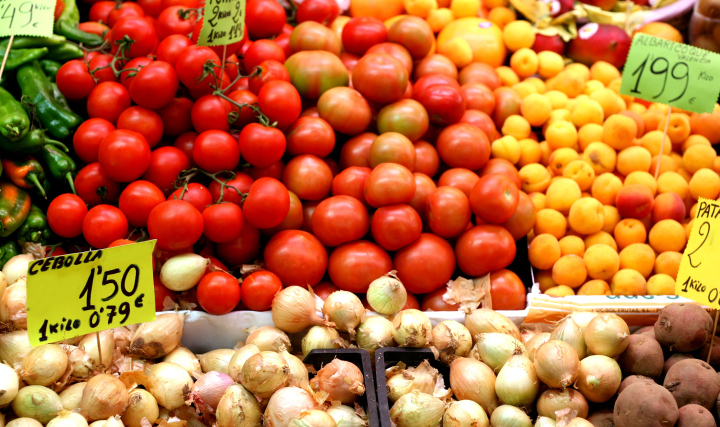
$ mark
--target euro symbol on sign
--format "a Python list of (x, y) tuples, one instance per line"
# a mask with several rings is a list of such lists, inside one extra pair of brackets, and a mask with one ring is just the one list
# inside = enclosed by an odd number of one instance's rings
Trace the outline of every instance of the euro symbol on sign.
[(690, 104), (693, 104), (695, 97), (692, 97), (689, 101)]

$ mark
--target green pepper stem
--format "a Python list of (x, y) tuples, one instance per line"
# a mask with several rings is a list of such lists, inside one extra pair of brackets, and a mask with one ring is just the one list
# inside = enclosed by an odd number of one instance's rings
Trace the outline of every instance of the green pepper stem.
[(47, 199), (47, 196), (45, 191), (43, 187), (34, 173), (27, 175), (26, 179), (30, 181), (40, 192), (45, 199)]
[(44, 140), (44, 144), (47, 145), (52, 145), (56, 146), (62, 150), (66, 152), (70, 152), (66, 145), (59, 141), (55, 140), (45, 137)]
[(73, 180), (71, 172), (67, 172), (66, 175), (65, 175), (68, 182), (73, 193), (73, 194), (77, 195)]

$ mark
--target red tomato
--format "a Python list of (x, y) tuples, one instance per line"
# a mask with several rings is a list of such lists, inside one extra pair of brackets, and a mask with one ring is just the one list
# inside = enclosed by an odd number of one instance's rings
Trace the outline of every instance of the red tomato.
[(205, 95), (197, 100), (193, 105), (191, 111), (191, 118), (195, 132), (202, 133), (209, 130), (216, 130), (228, 133), (230, 128), (228, 117), (234, 108), (231, 103), (219, 96), (213, 95)]
[(115, 130), (115, 126), (107, 120), (99, 118), (93, 118), (87, 120), (80, 125), (73, 136), (73, 148), (78, 157), (86, 163), (97, 162), (100, 143), (109, 133)]
[(276, 0), (248, 0), (246, 7), (246, 15), (245, 20), (247, 29), (250, 39), (254, 40), (271, 38), (281, 33), (286, 20), (286, 13), (283, 7)]
[(456, 237), (466, 230), (472, 214), (469, 201), (467, 197), (461, 190), (453, 187), (446, 186), (438, 188), (429, 195), (427, 202), (428, 225), (434, 234), (447, 238)]
[(346, 87), (333, 87), (322, 94), (318, 100), (317, 106), (320, 117), (327, 121), (335, 131), (349, 135), (356, 135), (366, 130), (372, 121), (373, 115), (371, 107), (361, 93), (354, 89)]
[(516, 252), (515, 242), (511, 234), (503, 228), (497, 225), (483, 224), (469, 229), (460, 236), (455, 245), (455, 253), (459, 267), (462, 272), (472, 277), (480, 277), (492, 271), (506, 267), (514, 260)]
[(313, 287), (313, 292), (324, 301), (330, 294), (336, 291), (341, 290), (329, 281), (324, 281)]
[(416, 241), (396, 252), (394, 259), (394, 268), (397, 272), (398, 277), (405, 286), (409, 293), (421, 294), (430, 292), (446, 284), (455, 271), (455, 256), (451, 245), (444, 239), (433, 234), (423, 233)]
[(340, 156), (340, 167), (343, 169), (354, 166), (361, 167), (370, 167), (369, 158), (370, 147), (375, 139), (378, 135), (370, 132), (365, 132), (350, 139), (342, 145)]
[(415, 165), (413, 170), (416, 172), (422, 173), (430, 177), (432, 177), (436, 175), (439, 169), (440, 163), (439, 155), (435, 147), (431, 144), (422, 140), (414, 142), (414, 147), (416, 156)]
[(325, 157), (332, 153), (335, 146), (335, 134), (331, 126), (324, 120), (318, 117), (300, 117), (287, 129), (287, 149), (288, 153), (294, 156), (302, 154), (312, 154), (321, 157)]
[(422, 232), (423, 225), (421, 217), (411, 206), (404, 204), (396, 204), (381, 207), (377, 209), (373, 215), (371, 227), (373, 238), (378, 245), (388, 251), (395, 251), (410, 244), (419, 238)]
[(112, 180), (104, 173), (100, 164), (96, 162), (87, 165), (79, 171), (74, 180), (74, 186), (79, 197), (87, 204), (92, 207), (104, 203), (113, 203), (117, 201), (120, 193), (120, 187), (118, 183)]
[(484, 84), (493, 91), (502, 86), (502, 82), (494, 66), (479, 62), (475, 62), (463, 68), (459, 74), (459, 80), (461, 84), (466, 84), (472, 82), (476, 82)]
[[(443, 300), (443, 296), (447, 291), (447, 287), (440, 287), (434, 291), (429, 293), (425, 295), (422, 301), (421, 308), (422, 311), (458, 311), (460, 308), (459, 304), (449, 304)], [(494, 306), (494, 300), (493, 302), (493, 308)]]
[(99, 148), (98, 155), (99, 162), (105, 174), (111, 179), (118, 182), (130, 182), (141, 177), (148, 167), (150, 163), (151, 153), (147, 142), (143, 136), (136, 132), (128, 130), (115, 130), (110, 133), (101, 143)]
[(332, 187), (332, 193), (334, 196), (345, 195), (353, 197), (364, 204), (367, 204), (364, 195), (364, 185), (367, 178), (371, 171), (371, 168), (363, 167), (351, 166), (339, 173), (333, 178)]
[(229, 274), (224, 272), (213, 272), (203, 276), (197, 286), (197, 296), (198, 302), (203, 309), (210, 314), (219, 315), (228, 313), (234, 309), (241, 300), (241, 292), (240, 287), (236, 278)]
[(280, 161), (285, 151), (286, 145), (286, 140), (285, 136), (279, 129), (272, 127), (267, 127), (257, 123), (251, 123), (244, 128), (240, 134), (238, 142), (240, 152), (244, 160), (256, 167), (266, 167)]
[(519, 190), (518, 206), (513, 215), (510, 219), (501, 225), (505, 228), (512, 234), (514, 239), (517, 241), (526, 236), (534, 227), (536, 216), (535, 206), (527, 194)]
[(438, 54), (431, 54), (421, 59), (414, 68), (414, 79), (416, 80), (430, 74), (445, 74), (457, 81), (458, 73), (456, 65), (449, 59), (446, 56)]
[(352, 71), (359, 60), (360, 56), (348, 53), (349, 52), (343, 52), (339, 55), (341, 60), (345, 66), (349, 71)]
[(414, 93), (414, 98), (423, 105), (427, 112), (431, 123), (441, 126), (445, 126), (459, 122), (463, 116), (466, 110), (465, 101), (461, 94), (459, 89), (450, 85), (435, 84), (427, 88), (418, 93)]
[[(156, 25), (157, 37), (161, 40), (165, 40), (174, 35), (183, 35), (191, 42), (187, 36), (191, 33), (197, 21), (197, 14), (181, 6), (172, 6), (165, 9), (158, 15)], [(174, 62), (168, 61), (169, 62), (174, 65)], [(160, 58), (157, 59), (165, 60)]]
[[(132, 59), (123, 66), (125, 70), (120, 72), (119, 78), (119, 82), (125, 86), (129, 90), (130, 86), (136, 75), (138, 71), (152, 63), (154, 60), (146, 56), (138, 57)], [(117, 79), (113, 81), (118, 81)], [(111, 69), (108, 70), (112, 71)]]
[(495, 124), (490, 116), (483, 112), (475, 110), (466, 110), (466, 111), (459, 123), (467, 123), (477, 127), (484, 132), (490, 141), (494, 141), (497, 136), (497, 132)]
[(124, 189), (119, 198), (119, 208), (125, 215), (130, 225), (137, 227), (145, 227), (147, 224), (147, 219), (154, 207), (165, 201), (164, 193), (154, 184), (147, 181), (139, 180), (131, 183)]
[(513, 164), (506, 160), (501, 158), (494, 158), (489, 160), (479, 173), (481, 177), (492, 173), (504, 175), (512, 181), (513, 181), (519, 189), (521, 186), (521, 181), (518, 170)]
[(412, 172), (402, 165), (391, 163), (383, 163), (374, 168), (367, 178), (364, 188), (364, 196), (370, 206), (377, 207), (399, 203), (409, 203), (413, 198), (416, 188), (415, 181)]
[(264, 251), (264, 259), (268, 270), (276, 274), (280, 279), (285, 287), (294, 285), (306, 287), (315, 285), (321, 281), (328, 265), (328, 257), (326, 249), (316, 237), (309, 233), (299, 230), (286, 230), (278, 233), (269, 240)]
[(382, 163), (393, 163), (402, 165), (411, 170), (414, 168), (416, 154), (413, 144), (408, 138), (401, 134), (396, 132), (386, 132), (379, 135), (373, 142), (370, 148), (369, 157), (370, 166), (375, 167)]
[(138, 4), (131, 2), (124, 2), (122, 3), (116, 3), (114, 8), (109, 11), (107, 17), (107, 23), (112, 29), (118, 20), (127, 17), (141, 17), (145, 15), (144, 11)]
[(216, 243), (228, 243), (237, 239), (241, 234), (244, 223), (242, 211), (238, 206), (232, 203), (222, 203), (220, 204), (214, 204), (209, 206), (203, 210), (204, 230), (204, 234), (207, 239)]
[(399, 60), (405, 67), (409, 77), (412, 73), (413, 69), (413, 59), (408, 50), (403, 46), (399, 44), (386, 42), (375, 45), (371, 47), (367, 50), (366, 54), (377, 53), (385, 53), (390, 55)]
[(92, 247), (100, 249), (105, 248), (115, 240), (123, 238), (128, 234), (128, 223), (126, 218), (120, 209), (110, 205), (99, 205), (90, 209), (84, 217), (82, 223), (82, 232), (85, 239)]
[(312, 217), (316, 209), (320, 202), (318, 201), (302, 201), (303, 215), (303, 224), (301, 228), (303, 230), (311, 233), (313, 232), (312, 227)]
[(326, 246), (332, 247), (356, 240), (360, 239), (366, 235), (369, 228), (369, 217), (367, 211), (362, 203), (353, 197), (340, 195), (328, 198), (322, 201), (317, 207), (312, 218), (312, 227), (314, 235)]
[(147, 16), (151, 16), (157, 18), (157, 17), (163, 9), (161, 0), (138, 0), (137, 2), (141, 7)]
[(387, 41), (387, 29), (384, 23), (376, 18), (363, 16), (357, 16), (350, 19), (344, 26), (342, 32), (342, 39), (343, 45), (348, 52), (361, 56), (365, 54), (370, 47)]
[(194, 206), (201, 214), (208, 206), (212, 204), (212, 197), (208, 189), (204, 185), (197, 183), (191, 183), (187, 185), (187, 189), (181, 199), (180, 196), (183, 192), (183, 188), (179, 188), (170, 195), (167, 200), (184, 200)]
[(107, 0), (108, 1), (99, 1), (95, 3), (90, 7), (89, 12), (89, 21), (95, 21), (99, 22), (101, 21), (107, 23), (109, 13), (118, 5), (116, 2)]
[(211, 84), (215, 83), (214, 77), (208, 74), (205, 78), (200, 79), (203, 75), (208, 60), (209, 61), (219, 67), (220, 65), (220, 59), (216, 53), (208, 47), (191, 45), (183, 50), (179, 55), (175, 63), (175, 67), (179, 81), (190, 89), (199, 90), (209, 88)]
[(446, 127), (439, 135), (436, 142), (436, 148), (441, 159), (449, 166), (455, 168), (464, 168), (472, 170), (477, 170), (484, 166), (490, 158), (490, 144), (485, 134), (478, 128), (469, 124), (460, 123)]
[(472, 82), (461, 85), (461, 93), (466, 102), (466, 106), (468, 110), (478, 110), (488, 114), (492, 114), (495, 107), (495, 96), (492, 90), (484, 84), (476, 82)]
[(243, 211), (246, 221), (255, 228), (271, 228), (280, 224), (286, 217), (290, 207), (290, 200), (287, 188), (278, 180), (271, 178), (260, 178), (253, 183), (244, 202)]
[(256, 311), (265, 311), (270, 310), (273, 298), (277, 293), (283, 289), (282, 281), (273, 273), (269, 271), (260, 270), (252, 273), (242, 281), (240, 288), (243, 302), (248, 309)]
[(151, 212), (148, 218), (148, 231), (151, 239), (157, 239), (157, 247), (162, 250), (172, 251), (187, 248), (196, 243), (201, 236), (203, 231), (203, 218), (201, 213), (190, 203), (183, 200), (168, 200), (155, 207)]
[(173, 147), (160, 147), (151, 153), (150, 163), (142, 178), (156, 185), (165, 194), (170, 194), (174, 189), (174, 182), (181, 171), (190, 169), (190, 163), (186, 156), (180, 149)]
[[(248, 106), (239, 109), (239, 112), (236, 119), (232, 124), (233, 128), (242, 129), (251, 123), (258, 123), (257, 113)], [(228, 97), (239, 104), (246, 104), (250, 105), (258, 103), (258, 99), (255, 94), (248, 90), (236, 90), (229, 93)], [(233, 111), (238, 111), (236, 106), (233, 106)]]
[(192, 44), (190, 38), (183, 34), (174, 34), (168, 36), (157, 45), (156, 52), (157, 60), (166, 62), (172, 66), (174, 66), (175, 62), (181, 51)]
[(420, 304), (415, 295), (409, 293), (407, 296), (407, 300), (405, 306), (403, 306), (402, 310), (409, 309), (413, 309), (420, 310)]
[(473, 213), (484, 221), (499, 224), (509, 220), (515, 212), (519, 202), (518, 197), (518, 188), (511, 180), (504, 175), (495, 173), (491, 173), (480, 178), (473, 187), (469, 198)]
[(69, 238), (73, 238), (82, 234), (82, 229), (83, 219), (89, 211), (83, 200), (75, 194), (67, 193), (60, 195), (53, 199), (48, 207), (47, 214), (48, 225), (52, 231), (60, 237)]
[(244, 264), (252, 263), (257, 257), (260, 251), (260, 232), (246, 222), (242, 229), (240, 237), (233, 241), (228, 243), (217, 244), (216, 248), (218, 256), (230, 266), (234, 268)]
[(256, 180), (263, 177), (268, 177), (273, 178), (280, 181), (282, 179), (282, 175), (284, 168), (284, 164), (282, 160), (281, 160), (266, 167), (258, 167), (254, 166), (247, 169), (247, 173), (254, 179)]
[(240, 149), (237, 142), (231, 135), (226, 132), (218, 130), (207, 130), (199, 135), (196, 139), (193, 148), (193, 160), (200, 168), (210, 173), (214, 173), (226, 170), (234, 170), (238, 165), (240, 158)]
[(273, 235), (281, 231), (288, 230), (298, 230), (302, 228), (304, 221), (303, 208), (302, 203), (298, 197), (292, 192), (288, 191), (290, 198), (290, 207), (285, 218), (278, 226), (261, 230), (262, 233), (268, 235)]
[(195, 140), (198, 135), (196, 132), (190, 131), (182, 134), (178, 136), (172, 145), (182, 151), (186, 156), (190, 163), (194, 166), (194, 162), (192, 158), (192, 153), (194, 145)]
[(242, 61), (243, 67), (248, 73), (252, 72), (255, 68), (267, 60), (274, 60), (281, 63), (284, 63), (286, 59), (286, 55), (282, 47), (272, 40), (258, 40), (250, 45), (245, 52)]
[(420, 216), (424, 222), (427, 222), (427, 200), (429, 196), (437, 187), (434, 181), (426, 175), (421, 173), (415, 173), (413, 174), (416, 185), (416, 190), (412, 200), (411, 200), (409, 204)]
[[(224, 187), (222, 190), (223, 201), (233, 203), (241, 207), (243, 206), (243, 194), (248, 192), (254, 181), (253, 178), (246, 174), (241, 172), (236, 174), (234, 178), (227, 180), (221, 177), (217, 178), (224, 182)], [(215, 180), (213, 180), (208, 187), (211, 194), (213, 202), (217, 203), (221, 195), (221, 185)]]
[(125, 17), (120, 19), (113, 25), (110, 40), (112, 47), (112, 52), (115, 53), (119, 50), (118, 42), (122, 41), (126, 36), (135, 41), (129, 44), (125, 51), (125, 56), (129, 58), (143, 57), (153, 52), (158, 42), (158, 38), (152, 24), (142, 17)]
[(406, 91), (409, 77), (407, 71), (401, 62), (389, 55), (385, 54), (367, 54), (360, 59), (353, 69), (352, 78), (353, 88), (359, 92), (366, 98), (371, 101), (383, 104), (391, 103), (400, 99)]
[(134, 131), (142, 135), (145, 139), (151, 148), (158, 144), (162, 137), (164, 129), (162, 119), (155, 111), (139, 106), (134, 106), (127, 109), (118, 117), (117, 129), (124, 129)]
[(127, 90), (122, 84), (115, 82), (103, 82), (94, 87), (87, 98), (87, 113), (92, 118), (102, 118), (107, 120), (113, 124), (117, 124), (117, 119), (124, 110), (130, 107), (131, 99)]
[(308, 154), (304, 154), (293, 158), (288, 162), (283, 171), (282, 180), (288, 190), (293, 192), (302, 200), (320, 200), (329, 194), (332, 184), (333, 177), (331, 169), (323, 160), (316, 156)]
[(505, 269), (501, 269), (492, 272), (490, 276), (492, 301), (494, 310), (524, 310), (526, 307), (526, 296), (527, 290), (521, 279), (512, 271)]
[(150, 64), (142, 68), (135, 76), (130, 84), (129, 92), (132, 99), (137, 104), (147, 108), (156, 110), (166, 106), (174, 99), (179, 86), (178, 75), (172, 65), (163, 61), (155, 61)]
[(333, 0), (307, 0), (300, 4), (296, 12), (296, 21), (300, 23), (308, 21), (315, 21), (327, 26), (330, 26), (337, 17), (339, 13), (339, 8), (337, 2)]
[(359, 240), (338, 246), (330, 256), (328, 264), (328, 273), (332, 282), (342, 290), (358, 293), (366, 293), (371, 282), (392, 270), (392, 261), (387, 252), (375, 244), (364, 240)]
[(263, 85), (258, 95), (258, 101), (261, 111), (267, 116), (271, 123), (276, 122), (279, 129), (284, 130), (298, 118), (302, 110), (301, 100), (300, 95), (292, 84), (283, 80), (274, 80)]
[(463, 168), (453, 168), (446, 171), (441, 175), (438, 181), (438, 186), (451, 186), (460, 189), (469, 198), (473, 187), (480, 177), (473, 171)]
[(254, 94), (258, 94), (263, 86), (270, 81), (279, 80), (290, 82), (290, 77), (289, 73), (282, 63), (272, 59), (268, 59), (258, 65), (257, 74), (251, 76), (248, 82), (249, 88)]
[(92, 76), (88, 70), (88, 65), (84, 62), (80, 60), (71, 60), (62, 65), (58, 71), (56, 77), (56, 82), (60, 91), (65, 95), (67, 99), (74, 100), (82, 100), (86, 99), (95, 87), (96, 83)]
[(460, 85), (458, 84), (457, 80), (444, 74), (434, 73), (433, 74), (429, 74), (417, 79), (413, 86), (413, 98), (417, 100), (417, 96), (418, 96), (422, 93), (428, 88), (435, 85), (448, 85), (459, 89)]
[(158, 110), (157, 111), (163, 122), (164, 136), (175, 137), (192, 130), (191, 113), (193, 102), (186, 98), (173, 98), (166, 106)]

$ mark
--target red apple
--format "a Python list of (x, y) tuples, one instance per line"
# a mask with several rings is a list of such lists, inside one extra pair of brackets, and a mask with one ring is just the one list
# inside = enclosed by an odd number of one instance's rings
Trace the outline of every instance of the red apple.
[(599, 7), (602, 9), (606, 11), (610, 10), (614, 7), (617, 2), (617, 0), (580, 0), (582, 3), (590, 5)]
[(559, 35), (551, 36), (547, 36), (540, 34), (536, 34), (535, 41), (531, 49), (538, 53), (544, 51), (551, 51), (563, 55), (565, 47), (565, 43)]
[(620, 28), (612, 25), (592, 23), (588, 23), (578, 30), (578, 37), (568, 43), (566, 53), (567, 56), (573, 60), (589, 66), (598, 61), (605, 61), (620, 69), (625, 63), (630, 48), (631, 40), (629, 36)]

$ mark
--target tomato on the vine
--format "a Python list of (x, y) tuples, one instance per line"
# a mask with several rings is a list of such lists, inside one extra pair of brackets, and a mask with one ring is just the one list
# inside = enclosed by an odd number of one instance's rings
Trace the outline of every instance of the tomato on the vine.
[(290, 207), (290, 199), (287, 188), (278, 180), (271, 178), (260, 178), (253, 183), (244, 202), (243, 211), (246, 221), (255, 228), (271, 228), (277, 226), (285, 219)]
[(164, 136), (175, 137), (192, 130), (191, 113), (193, 102), (187, 98), (173, 98), (169, 103), (157, 111), (161, 118), (163, 123), (164, 132)]
[(120, 129), (113, 131), (101, 142), (98, 153), (98, 160), (105, 174), (111, 179), (118, 182), (130, 182), (135, 180), (142, 176), (149, 166), (151, 157), (150, 148), (144, 137), (140, 134), (133, 131)]
[(181, 188), (176, 189), (168, 198), (167, 200), (183, 200), (193, 205), (201, 214), (208, 206), (212, 204), (212, 197), (207, 187), (199, 183), (188, 183), (187, 189)]
[(104, 118), (113, 124), (117, 124), (117, 120), (121, 113), (131, 105), (131, 99), (127, 90), (122, 84), (115, 82), (103, 82), (94, 87), (87, 97), (87, 112), (89, 117), (94, 118)]
[(189, 247), (196, 243), (201, 236), (203, 231), (203, 218), (201, 213), (190, 203), (182, 200), (169, 200), (161, 203), (152, 210), (148, 218), (148, 230), (149, 234), (152, 239), (157, 239), (157, 245), (159, 249), (171, 251), (184, 249)]
[(120, 196), (118, 205), (120, 209), (125, 215), (130, 225), (137, 227), (143, 227), (147, 225), (147, 220), (150, 213), (156, 206), (165, 201), (164, 193), (154, 184), (148, 181), (139, 180), (131, 183), (124, 189)]
[(286, 13), (283, 7), (276, 0), (248, 0), (246, 7), (246, 15), (245, 20), (247, 29), (250, 39), (254, 40), (271, 38), (281, 33), (286, 21)]
[(222, 192), (223, 201), (233, 203), (241, 207), (243, 206), (243, 194), (248, 192), (254, 181), (254, 179), (245, 173), (239, 172), (231, 179), (227, 179), (221, 176), (217, 178), (224, 183), (224, 188), (221, 189), (221, 185), (217, 180), (213, 180), (210, 184), (208, 188), (212, 196), (213, 203), (217, 203)]
[(74, 180), (74, 186), (79, 197), (87, 204), (92, 207), (104, 203), (113, 203), (117, 201), (120, 193), (120, 187), (118, 183), (109, 178), (103, 170), (99, 162), (95, 162), (87, 165), (79, 171)]
[(114, 241), (125, 237), (128, 232), (128, 223), (126, 217), (120, 209), (110, 205), (99, 205), (90, 209), (84, 217), (82, 223), (82, 230), (84, 238), (92, 247), (101, 249), (106, 247)]
[(125, 51), (125, 56), (129, 58), (143, 57), (153, 52), (158, 42), (158, 38), (154, 28), (150, 22), (142, 17), (125, 17), (118, 20), (112, 27), (111, 44), (113, 53), (117, 52), (119, 48), (119, 44), (126, 36), (133, 40), (129, 45)]
[(118, 20), (128, 17), (141, 17), (145, 15), (144, 11), (137, 3), (131, 2), (124, 2), (122, 3), (116, 3), (112, 9), (108, 12), (107, 19), (107, 24), (112, 28), (116, 24)]
[(246, 307), (251, 310), (258, 311), (266, 311), (270, 309), (274, 296), (283, 289), (282, 283), (277, 275), (269, 271), (261, 270), (252, 273), (243, 280), (240, 286), (241, 290), (242, 299)]
[(228, 273), (222, 272), (212, 272), (203, 276), (197, 286), (197, 298), (200, 305), (205, 311), (211, 314), (218, 315), (225, 314), (233, 310), (241, 300), (241, 295), (240, 286), (237, 279)]
[(98, 153), (100, 144), (109, 133), (117, 129), (107, 120), (99, 118), (91, 118), (82, 123), (77, 129), (73, 137), (73, 148), (78, 157), (86, 163), (98, 162)]
[(301, 23), (307, 21), (315, 21), (327, 26), (330, 26), (339, 14), (339, 6), (335, 0), (307, 0), (301, 3), (296, 12), (296, 22)]
[(280, 161), (285, 152), (287, 142), (284, 133), (276, 128), (262, 125), (258, 123), (251, 123), (243, 128), (238, 141), (240, 152), (244, 160), (250, 164), (257, 167), (266, 167)]
[(255, 228), (246, 222), (242, 229), (240, 237), (230, 242), (217, 244), (216, 248), (218, 256), (230, 266), (237, 267), (243, 264), (247, 264), (251, 263), (256, 259), (260, 252), (260, 240), (261, 236), (259, 230)]
[(154, 184), (166, 195), (173, 191), (175, 181), (180, 172), (184, 170), (190, 169), (191, 165), (185, 154), (179, 149), (175, 147), (161, 147), (151, 152), (150, 163), (142, 178)]
[(267, 116), (271, 123), (276, 122), (279, 129), (284, 130), (298, 118), (302, 110), (302, 101), (299, 93), (295, 87), (287, 81), (281, 80), (273, 80), (263, 85), (258, 94), (258, 101), (261, 111)]
[(142, 68), (135, 76), (130, 84), (129, 92), (130, 96), (135, 103), (144, 107), (152, 109), (159, 109), (169, 104), (174, 98), (178, 89), (179, 85), (178, 75), (172, 65), (166, 62), (157, 60)]
[(88, 97), (91, 92), (95, 87), (96, 83), (89, 71), (87, 64), (80, 60), (71, 60), (62, 65), (58, 71), (56, 77), (56, 82), (60, 91), (70, 100), (82, 100)]
[(214, 173), (226, 170), (232, 171), (236, 168), (240, 160), (240, 148), (237, 141), (228, 133), (220, 130), (208, 130), (201, 133), (195, 140), (192, 154), (194, 162), (202, 169), (210, 173)]
[(160, 40), (164, 41), (173, 36), (177, 35), (181, 35), (187, 38), (189, 42), (187, 46), (192, 45), (191, 41), (187, 35), (191, 33), (197, 21), (197, 14), (181, 6), (172, 6), (163, 10), (157, 17), (156, 29), (157, 35)]
[(151, 149), (159, 143), (162, 137), (164, 130), (163, 122), (161, 118), (155, 111), (139, 106), (132, 106), (124, 111), (118, 118), (117, 129), (131, 130), (140, 134), (144, 137)]
[(228, 243), (240, 237), (244, 223), (243, 213), (240, 207), (235, 204), (226, 202), (219, 204), (214, 204), (209, 206), (203, 210), (204, 229), (203, 233), (208, 240), (217, 243)]

